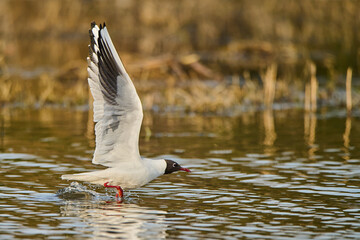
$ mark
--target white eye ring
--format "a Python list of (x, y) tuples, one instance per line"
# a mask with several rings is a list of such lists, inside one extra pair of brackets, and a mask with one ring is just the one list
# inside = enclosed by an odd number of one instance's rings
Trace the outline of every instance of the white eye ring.
[(173, 163), (173, 167), (175, 168), (178, 164), (177, 163)]

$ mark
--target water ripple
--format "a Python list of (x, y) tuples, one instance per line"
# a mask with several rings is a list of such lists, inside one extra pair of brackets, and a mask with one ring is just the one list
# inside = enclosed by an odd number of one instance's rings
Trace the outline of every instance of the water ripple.
[[(154, 137), (146, 140), (141, 137), (141, 146), (145, 155), (172, 159), (193, 170), (188, 174), (181, 172), (162, 176), (142, 188), (125, 192), (125, 199), (121, 204), (116, 201), (113, 190), (82, 183), (69, 183), (61, 180), (60, 176), (65, 173), (72, 173), (101, 168), (91, 164), (93, 138), (85, 138), (87, 114), (81, 113), (70, 113), (67, 119), (56, 117), (53, 123), (33, 124), (24, 132), (23, 122), (12, 122), (7, 132), (25, 139), (5, 135), (7, 153), (0, 153), (0, 214), (3, 219), (0, 223), (1, 239), (21, 238), (94, 239), (195, 239), (359, 239), (360, 199), (359, 175), (360, 171), (360, 153), (356, 147), (359, 143), (356, 137), (350, 138), (352, 147), (344, 147), (343, 136), (343, 119), (329, 119), (335, 123), (320, 124), (313, 143), (302, 135), (304, 126), (302, 115), (294, 117), (289, 128), (278, 119), (282, 127), (275, 126), (277, 138), (273, 145), (265, 144), (257, 121), (243, 125), (244, 119), (219, 119), (219, 125), (213, 126), (211, 121), (206, 120), (202, 126), (194, 126), (194, 122), (175, 118), (171, 120), (181, 122), (183, 126), (172, 133), (166, 123), (153, 125)], [(358, 123), (353, 121), (352, 136), (359, 136)]]

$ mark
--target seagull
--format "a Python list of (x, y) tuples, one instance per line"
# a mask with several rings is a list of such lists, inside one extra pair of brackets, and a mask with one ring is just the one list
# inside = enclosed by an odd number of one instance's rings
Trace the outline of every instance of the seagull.
[(127, 73), (113, 44), (105, 24), (98, 26), (93, 21), (89, 31), (90, 39), (88, 65), (87, 69), (88, 73), (88, 83), (94, 100), (93, 105), (95, 127), (96, 145), (92, 161), (93, 164), (99, 164), (109, 168), (102, 170), (75, 174), (61, 175), (62, 179), (88, 182), (93, 184), (102, 185), (107, 188), (117, 188), (116, 200), (123, 199), (123, 190), (138, 188), (148, 183), (158, 177), (164, 174), (169, 174), (178, 171), (183, 171), (190, 172), (189, 169), (181, 167), (177, 162), (166, 159), (157, 159), (141, 158), (139, 151), (139, 135), (143, 117), (142, 105), (132, 81)]

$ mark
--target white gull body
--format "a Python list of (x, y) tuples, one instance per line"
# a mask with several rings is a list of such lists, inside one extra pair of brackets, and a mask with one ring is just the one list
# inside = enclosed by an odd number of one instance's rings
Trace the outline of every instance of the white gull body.
[(179, 170), (190, 171), (172, 161), (163, 159), (156, 160), (145, 158), (141, 158), (138, 145), (139, 135), (143, 117), (142, 105), (135, 88), (122, 63), (118, 55), (105, 25), (99, 27), (93, 22), (89, 32), (91, 43), (89, 46), (88, 69), (88, 81), (94, 100), (93, 104), (96, 140), (96, 146), (92, 162), (109, 168), (103, 170), (76, 174), (62, 175), (61, 179), (89, 182), (95, 184), (102, 184), (106, 183), (126, 189), (138, 188), (146, 184), (161, 175)]

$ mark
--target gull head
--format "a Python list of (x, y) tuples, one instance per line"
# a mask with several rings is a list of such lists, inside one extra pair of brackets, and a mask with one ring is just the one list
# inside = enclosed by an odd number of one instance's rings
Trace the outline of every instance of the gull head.
[(189, 169), (181, 167), (177, 162), (170, 160), (166, 160), (165, 158), (166, 165), (167, 163), (165, 171), (164, 175), (165, 174), (169, 174), (173, 172), (180, 171), (192, 172)]

